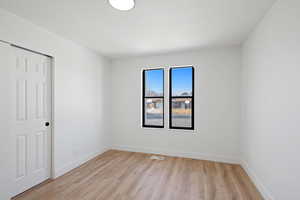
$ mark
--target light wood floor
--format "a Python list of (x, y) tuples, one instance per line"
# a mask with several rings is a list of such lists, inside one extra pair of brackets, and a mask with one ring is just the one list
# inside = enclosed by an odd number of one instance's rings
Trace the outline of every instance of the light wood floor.
[(261, 200), (262, 198), (246, 174), (240, 166), (213, 162), (182, 158), (168, 157), (162, 161), (149, 159), (150, 154), (135, 153), (111, 150), (99, 156), (76, 169), (55, 180), (46, 182), (14, 198), (16, 200), (247, 200)]

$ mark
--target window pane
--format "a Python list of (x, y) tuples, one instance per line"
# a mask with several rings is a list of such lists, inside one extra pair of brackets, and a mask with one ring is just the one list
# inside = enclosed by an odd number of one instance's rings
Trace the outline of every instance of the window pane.
[(146, 125), (159, 126), (163, 126), (163, 99), (161, 98), (145, 98), (145, 102), (144, 100), (145, 106), (145, 114), (144, 112), (145, 117), (144, 124)]
[(163, 69), (159, 69), (155, 70), (146, 70), (145, 73), (145, 94), (147, 97), (152, 96), (163, 96), (163, 83), (164, 73)]
[(171, 118), (172, 122), (172, 127), (178, 127), (187, 128), (191, 128), (192, 126), (192, 98), (173, 98), (172, 101), (172, 114)]
[(186, 67), (184, 68), (172, 68), (171, 72), (172, 80), (172, 96), (192, 96), (192, 74), (193, 68), (191, 67)]

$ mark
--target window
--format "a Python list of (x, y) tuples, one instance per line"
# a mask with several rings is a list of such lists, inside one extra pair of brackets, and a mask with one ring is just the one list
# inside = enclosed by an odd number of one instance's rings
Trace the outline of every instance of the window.
[(144, 70), (143, 73), (143, 127), (162, 128), (164, 127), (164, 69), (150, 69), (148, 70)]
[(194, 67), (175, 67), (170, 69), (170, 82), (169, 113), (169, 123), (171, 129), (189, 129), (194, 130)]

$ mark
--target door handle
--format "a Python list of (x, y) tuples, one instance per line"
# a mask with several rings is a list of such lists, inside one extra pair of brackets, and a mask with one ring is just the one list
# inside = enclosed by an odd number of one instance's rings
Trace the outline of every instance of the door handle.
[(45, 122), (45, 126), (47, 127), (51, 124), (49, 122)]

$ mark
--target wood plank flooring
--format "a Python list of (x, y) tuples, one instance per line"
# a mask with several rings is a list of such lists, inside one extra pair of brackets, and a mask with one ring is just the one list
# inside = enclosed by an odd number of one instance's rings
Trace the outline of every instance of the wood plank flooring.
[(14, 200), (261, 200), (263, 199), (243, 169), (238, 165), (219, 163), (215, 162), (173, 157), (165, 157), (166, 159), (162, 161), (149, 159), (151, 155), (147, 154), (110, 150), (66, 174), (54, 180), (48, 181), (25, 192), (14, 198)]

